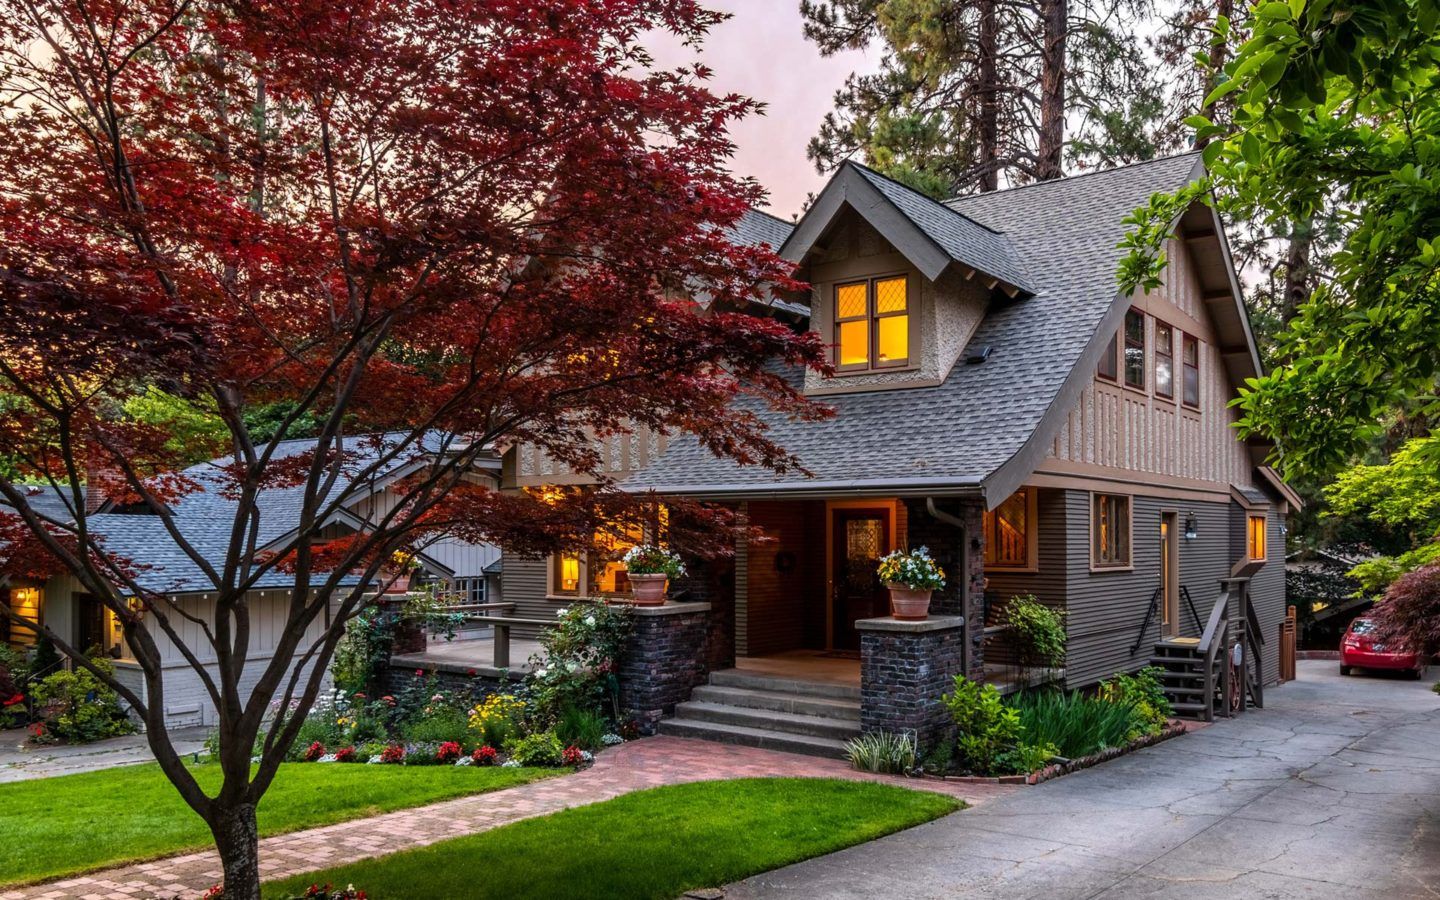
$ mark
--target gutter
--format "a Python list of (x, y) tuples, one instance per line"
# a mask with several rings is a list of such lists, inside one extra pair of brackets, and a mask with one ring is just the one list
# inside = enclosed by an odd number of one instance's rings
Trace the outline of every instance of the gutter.
[(927, 513), (936, 520), (949, 524), (958, 529), (960, 542), (959, 573), (961, 588), (962, 607), (965, 612), (964, 621), (965, 632), (962, 647), (962, 671), (968, 679), (971, 670), (972, 624), (969, 620), (969, 612), (972, 608), (969, 595), (970, 587), (968, 538), (965, 522), (959, 518), (939, 509), (933, 496), (927, 496), (925, 500)]
[(628, 493), (654, 493), (664, 495), (685, 496), (701, 500), (738, 499), (763, 500), (802, 499), (816, 497), (927, 497), (939, 491), (945, 496), (984, 497), (984, 492), (979, 479), (959, 481), (949, 477), (903, 480), (845, 480), (783, 483), (772, 485), (723, 483), (688, 485), (648, 485), (619, 483), (619, 489)]

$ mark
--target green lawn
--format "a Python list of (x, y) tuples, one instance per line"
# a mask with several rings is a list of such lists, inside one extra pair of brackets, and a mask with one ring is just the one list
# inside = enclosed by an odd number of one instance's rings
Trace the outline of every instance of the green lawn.
[[(189, 809), (155, 763), (0, 785), (0, 885), (77, 873), (122, 862), (156, 857), (211, 845), (210, 833), (200, 818)], [(257, 815), (262, 836), (281, 833), (508, 787), (554, 774), (556, 770), (438, 766), (410, 767), (351, 764), (285, 764), (262, 801)], [(218, 766), (202, 765), (195, 768), (201, 784), (213, 791), (221, 781)]]
[(442, 897), (452, 900), (558, 898), (673, 898), (691, 889), (716, 886), (892, 833), (950, 813), (964, 805), (947, 796), (872, 783), (824, 779), (759, 779), (693, 783), (652, 789), (400, 853), (266, 885), (266, 899), (296, 896), (312, 883), (353, 884), (374, 900), (412, 900), (419, 897)]

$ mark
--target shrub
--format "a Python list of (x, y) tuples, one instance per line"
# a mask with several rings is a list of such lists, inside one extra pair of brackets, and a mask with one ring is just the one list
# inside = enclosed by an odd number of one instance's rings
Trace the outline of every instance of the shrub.
[(1064, 662), (1066, 650), (1065, 612), (1044, 605), (1033, 595), (1013, 596), (1004, 611), (1004, 624), (1009, 628), (1022, 664), (1057, 666)]
[(916, 735), (910, 732), (903, 733), (871, 732), (846, 742), (845, 753), (852, 767), (861, 771), (886, 774), (903, 774), (914, 769), (917, 756)]
[(545, 631), (541, 639), (543, 652), (532, 657), (526, 685), (533, 702), (532, 712), (545, 722), (554, 722), (568, 706), (581, 709), (607, 709), (618, 719), (618, 681), (616, 675), (626, 641), (633, 628), (632, 614), (628, 606), (575, 603), (558, 614), (555, 626)]
[(561, 716), (555, 727), (556, 734), (566, 745), (575, 745), (584, 750), (594, 751), (600, 747), (607, 730), (605, 718), (593, 711), (567, 707)]
[(561, 761), (563, 765), (571, 767), (576, 767), (581, 765), (585, 760), (585, 752), (578, 746), (571, 745), (566, 747), (562, 753)]
[(436, 761), (441, 763), (454, 762), (460, 758), (463, 754), (463, 748), (459, 743), (452, 741), (445, 741), (439, 746), (435, 754)]
[(498, 754), (494, 747), (487, 744), (479, 747), (474, 751), (471, 758), (474, 764), (483, 766), (496, 765)]
[(511, 759), (523, 766), (547, 766), (552, 767), (561, 765), (563, 760), (564, 747), (553, 731), (543, 731), (513, 740), (507, 748)]
[(476, 736), (481, 743), (501, 747), (519, 732), (519, 725), (526, 708), (525, 702), (510, 694), (492, 694), (471, 711), (468, 722), (470, 732)]
[[(33, 690), (33, 698), (42, 729), (37, 734), (38, 739), (54, 738), (72, 743), (87, 743), (113, 736), (132, 733), (134, 728), (122, 709), (116, 694), (89, 670), (77, 666), (74, 670), (59, 670), (45, 677)], [(91, 660), (96, 667), (107, 673), (113, 673), (113, 663), (100, 656)]]
[(345, 634), (337, 646), (331, 667), (332, 676), (336, 687), (348, 692), (368, 691), (377, 686), (381, 672), (388, 661), (394, 638), (393, 624), (377, 605), (361, 610), (346, 626)]
[(1059, 752), (1051, 745), (1026, 746), (1019, 712), (1005, 705), (994, 685), (981, 685), (956, 675), (954, 692), (942, 698), (958, 728), (957, 762), (962, 768), (980, 775), (1010, 774), (1019, 771), (1013, 767), (1025, 763), (1038, 756), (1046, 760)]
[(1123, 746), (1131, 741), (1137, 720), (1135, 710), (1129, 704), (1112, 702), (1100, 697), (1089, 697), (1079, 692), (1037, 691), (1023, 693), (1010, 699), (1007, 704), (1017, 710), (1026, 740), (1040, 746), (1049, 745), (1055, 747), (1059, 755), (1071, 758), (1085, 757), (1106, 748)]
[[(1386, 589), (1383, 599), (1375, 605), (1374, 616), (1377, 626), (1375, 638), (1415, 652), (1430, 654), (1440, 652), (1440, 561), (1436, 561), (1400, 576)], [(1436, 541), (1425, 548), (1440, 548), (1440, 541)]]
[(314, 711), (303, 720), (286, 757), (291, 761), (303, 760), (307, 748), (317, 743), (322, 745), (337, 744), (344, 742), (340, 727), (336, 725), (333, 714), (327, 709)]
[(349, 746), (338, 749), (335, 753), (336, 762), (353, 762), (357, 761), (357, 752), (355, 746)]
[(406, 740), (418, 743), (442, 743), (451, 742), (463, 745), (473, 743), (469, 719), (463, 710), (452, 706), (438, 704), (429, 708), (429, 712), (422, 711), (417, 717), (405, 725), (401, 734)]
[(889, 584), (899, 584), (914, 590), (939, 590), (945, 587), (945, 573), (931, 557), (927, 547), (922, 546), (913, 551), (896, 550), (881, 559), (877, 569), (877, 575), (882, 582)]
[(406, 751), (403, 745), (397, 744), (391, 744), (386, 746), (380, 755), (380, 761), (384, 764), (400, 764), (404, 762), (406, 755)]
[(1119, 674), (1101, 683), (1098, 694), (1102, 699), (1128, 707), (1132, 715), (1132, 728), (1128, 740), (1132, 740), (1145, 735), (1158, 735), (1163, 729), (1173, 712), (1160, 680), (1161, 670), (1157, 667), (1145, 667), (1134, 675)]

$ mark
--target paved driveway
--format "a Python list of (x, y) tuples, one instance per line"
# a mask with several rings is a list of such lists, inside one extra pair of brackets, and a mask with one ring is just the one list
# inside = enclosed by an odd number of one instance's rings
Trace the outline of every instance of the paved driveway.
[(889, 838), (753, 878), (728, 888), (728, 899), (764, 897), (885, 898), (986, 897), (1025, 898), (1317, 898), (1396, 897), (1440, 898), (1440, 700), (1425, 683), (1377, 678), (1341, 678), (1335, 662), (1301, 661), (1300, 680), (1269, 692), (1269, 706), (1117, 760), (1023, 791)]

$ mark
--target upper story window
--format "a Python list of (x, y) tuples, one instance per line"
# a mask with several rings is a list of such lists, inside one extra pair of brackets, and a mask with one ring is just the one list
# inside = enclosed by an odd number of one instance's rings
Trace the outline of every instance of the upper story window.
[(907, 277), (899, 275), (837, 285), (835, 289), (835, 324), (836, 368), (841, 371), (899, 367), (910, 364)]
[(1030, 568), (1035, 565), (1032, 552), (1035, 525), (1034, 518), (1035, 493), (1033, 489), (1023, 488), (1008, 498), (995, 509), (985, 513), (983, 519), (985, 565), (987, 569)]
[(1248, 556), (1251, 561), (1262, 561), (1266, 559), (1266, 516), (1262, 515), (1248, 515), (1247, 540)]
[(1118, 381), (1118, 334), (1113, 334), (1110, 339), (1097, 365), (1097, 376), (1112, 382)]
[(1172, 400), (1174, 396), (1174, 330), (1171, 325), (1157, 320), (1155, 324), (1155, 395)]
[(1130, 544), (1131, 526), (1130, 498), (1124, 495), (1094, 494), (1093, 499), (1091, 531), (1092, 535), (1092, 567), (1097, 568), (1122, 568), (1131, 566)]
[(1127, 386), (1144, 390), (1146, 385), (1145, 372), (1145, 315), (1138, 310), (1130, 309), (1126, 314), (1124, 329), (1124, 379)]
[(1183, 336), (1183, 347), (1182, 400), (1185, 405), (1198, 408), (1200, 404), (1199, 351), (1199, 342), (1197, 338), (1188, 334)]

